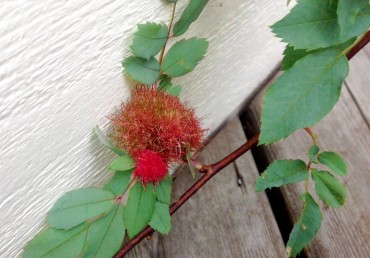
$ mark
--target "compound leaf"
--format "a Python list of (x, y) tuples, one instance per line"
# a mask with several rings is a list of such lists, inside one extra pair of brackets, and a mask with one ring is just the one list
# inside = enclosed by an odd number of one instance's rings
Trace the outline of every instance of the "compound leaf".
[(86, 250), (83, 257), (90, 258), (104, 258), (113, 257), (115, 253), (119, 250), (123, 242), (125, 234), (125, 226), (123, 220), (123, 205), (119, 204), (114, 207), (107, 215), (93, 222), (90, 227), (88, 232), (87, 239)]
[(266, 170), (258, 177), (256, 185), (256, 191), (262, 191), (268, 188), (277, 187), (291, 183), (298, 182), (302, 181), (307, 179), (309, 175), (306, 165), (302, 160), (276, 160), (271, 164), (270, 164)]
[(110, 192), (96, 188), (84, 188), (68, 192), (58, 199), (50, 211), (48, 212), (47, 219), (50, 226), (57, 229), (63, 229), (68, 230), (82, 223), (87, 220), (103, 214), (109, 211), (113, 207), (115, 196)]
[(128, 235), (131, 238), (135, 237), (139, 232), (147, 226), (151, 219), (154, 211), (155, 202), (156, 198), (154, 191), (154, 187), (152, 183), (149, 184), (144, 187), (141, 183), (137, 183), (134, 187), (130, 189), (127, 204), (124, 211), (125, 224), (127, 229)]
[(192, 39), (182, 40), (178, 42), (173, 45), (165, 56), (163, 61), (162, 68), (162, 72), (167, 75), (174, 77), (182, 76), (187, 73), (192, 71), (198, 63), (204, 56), (208, 47), (208, 43), (206, 39), (190, 38)]
[(27, 245), (22, 255), (23, 258), (61, 258), (59, 257), (68, 258), (73, 258), (80, 257), (86, 243), (87, 234), (89, 227), (88, 223), (84, 223), (79, 226), (74, 228), (70, 230), (59, 230), (51, 228), (48, 228), (37, 235)]
[(321, 209), (309, 193), (306, 193), (303, 197), (304, 201), (304, 205), (302, 213), (300, 218), (294, 226), (289, 238), (286, 249), (289, 256), (296, 257), (307, 244), (316, 236), (319, 229), (321, 225), (322, 217)]
[(181, 16), (178, 22), (175, 23), (173, 30), (174, 36), (179, 36), (183, 34), (187, 31), (189, 27), (199, 16), (208, 2), (208, 0), (190, 0), (189, 4), (187, 6)]
[(156, 230), (162, 234), (168, 234), (172, 226), (170, 213), (169, 212), (169, 205), (157, 201), (155, 204), (155, 207), (153, 215), (149, 224), (152, 228)]
[(323, 152), (319, 154), (318, 157), (319, 162), (327, 166), (336, 174), (341, 176), (346, 175), (348, 171), (347, 166), (345, 162), (342, 157), (338, 154), (334, 152)]
[(143, 58), (131, 56), (125, 59), (122, 63), (123, 66), (126, 73), (135, 80), (142, 83), (149, 85), (153, 84), (158, 78), (160, 74), (160, 65), (158, 61), (154, 58), (152, 56), (151, 58), (147, 60)]
[(315, 189), (318, 196), (325, 204), (331, 207), (336, 208), (340, 207), (340, 206), (344, 205), (346, 199), (347, 193), (346, 187), (337, 179), (332, 175), (328, 172), (324, 171), (319, 172), (315, 168), (312, 172), (313, 179), (315, 182)]
[(165, 43), (167, 39), (168, 32), (168, 28), (166, 24), (161, 24), (151, 23), (147, 22), (146, 24), (138, 24), (138, 31), (134, 34), (134, 38), (131, 47), (134, 55), (147, 59), (156, 55), (161, 50)]
[(261, 132), (259, 144), (267, 144), (284, 138), (299, 128), (311, 127), (329, 113), (338, 100), (343, 82), (348, 73), (348, 60), (342, 53), (336, 50), (328, 50), (321, 52), (309, 55), (300, 60), (290, 69), (286, 72), (267, 90), (263, 104)]

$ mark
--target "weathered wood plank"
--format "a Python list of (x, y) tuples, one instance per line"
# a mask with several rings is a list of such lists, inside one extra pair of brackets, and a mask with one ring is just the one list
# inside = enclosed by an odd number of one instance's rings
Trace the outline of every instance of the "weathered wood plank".
[[(265, 193), (255, 193), (254, 184), (258, 174), (254, 161), (250, 153), (247, 153), (214, 178), (182, 207), (173, 217), (173, 228), (168, 236), (154, 236), (150, 242), (145, 240), (131, 253), (129, 257), (247, 257), (286, 257), (283, 242)], [(215, 162), (229, 153), (243, 143), (246, 139), (239, 120), (233, 119), (211, 142), (206, 148), (199, 159), (205, 163)], [(178, 198), (194, 181), (189, 171), (185, 171), (176, 178), (174, 186), (174, 199)]]
[(346, 80), (347, 85), (350, 92), (355, 100), (365, 119), (370, 128), (370, 100), (369, 102), (370, 94), (370, 45), (367, 45), (362, 51), (351, 60), (350, 64), (350, 68), (351, 72)]
[[(370, 204), (369, 200), (370, 192), (370, 130), (356, 103), (346, 87), (343, 87), (341, 99), (332, 112), (322, 121), (313, 128), (320, 138), (319, 143), (322, 150), (334, 150), (340, 152), (348, 162), (350, 174), (343, 179), (349, 190), (348, 200), (345, 206), (339, 209), (324, 208), (323, 212), (324, 218), (321, 230), (318, 235), (304, 252), (309, 257), (370, 257)], [(311, 143), (309, 138), (302, 130), (295, 133), (284, 141), (261, 148), (268, 162), (275, 159), (290, 158), (300, 158), (307, 160), (307, 152)], [(282, 188), (282, 194), (287, 202), (289, 211), (294, 221), (298, 220), (302, 204), (299, 197), (304, 191), (304, 186), (296, 184)], [(254, 130), (259, 127), (260, 111), (263, 93), (261, 93), (249, 107), (244, 119), (248, 119), (250, 123), (254, 124)], [(354, 83), (353, 79), (348, 84), (353, 92), (360, 91), (364, 92), (364, 88), (370, 86), (364, 81), (358, 80)], [(356, 78), (363, 75), (356, 75), (356, 68), (352, 66), (350, 78)], [(370, 108), (363, 108), (366, 117), (370, 117)], [(359, 102), (361, 108), (363, 103)], [(352, 88), (354, 84), (358, 85)]]
[(167, 257), (163, 255), (163, 251), (160, 250), (161, 246), (161, 236), (160, 236), (156, 233), (154, 233), (150, 240), (144, 240), (129, 252), (125, 257), (130, 258), (138, 258), (140, 257), (145, 258), (150, 257), (157, 258)]
[(363, 48), (363, 49), (366, 54), (367, 54), (368, 58), (370, 58), (370, 45), (368, 45)]

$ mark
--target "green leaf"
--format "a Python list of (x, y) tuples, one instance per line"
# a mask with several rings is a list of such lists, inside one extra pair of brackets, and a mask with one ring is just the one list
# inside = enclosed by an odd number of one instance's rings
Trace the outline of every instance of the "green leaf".
[(188, 149), (186, 155), (186, 156), (189, 168), (190, 168), (190, 171), (194, 180), (195, 177), (195, 171), (191, 157), (191, 153)]
[(81, 252), (82, 252), (86, 242), (87, 232), (89, 228), (87, 222), (81, 225), (70, 230), (57, 230), (52, 228), (48, 228), (37, 235), (27, 245), (22, 255), (23, 258), (61, 258), (59, 257), (68, 258), (73, 258), (80, 257)]
[(268, 188), (277, 187), (291, 183), (298, 182), (302, 181), (307, 179), (309, 175), (306, 165), (302, 160), (276, 160), (271, 164), (270, 164), (266, 170), (258, 177), (256, 185), (256, 191), (260, 192)]
[(160, 202), (156, 202), (154, 212), (151, 220), (149, 224), (151, 227), (162, 234), (168, 234), (172, 226), (170, 213), (169, 210), (169, 205)]
[(154, 211), (155, 202), (156, 198), (154, 191), (154, 187), (152, 183), (145, 186), (145, 190), (141, 183), (137, 183), (134, 187), (130, 189), (127, 203), (126, 207), (124, 211), (125, 224), (127, 229), (128, 235), (131, 238), (135, 237), (139, 232), (147, 226), (151, 219)]
[(126, 58), (122, 63), (122, 64), (126, 73), (135, 80), (142, 83), (149, 85), (155, 83), (159, 76), (160, 72), (160, 65), (158, 61), (154, 58), (153, 57), (148, 60), (138, 57), (134, 57), (133, 56)]
[(177, 97), (180, 95), (181, 91), (181, 86), (177, 85), (172, 85), (172, 86), (165, 89), (165, 92), (172, 96)]
[(117, 157), (117, 158), (113, 160), (109, 167), (110, 170), (121, 171), (126, 171), (131, 170), (135, 167), (135, 163), (133, 159), (128, 155), (124, 155), (124, 156)]
[(284, 54), (284, 57), (282, 63), (282, 70), (286, 71), (290, 69), (297, 61), (310, 54), (321, 52), (325, 51), (329, 49), (335, 49), (340, 51), (344, 51), (345, 50), (349, 47), (355, 42), (356, 38), (353, 38), (341, 44), (333, 46), (329, 48), (322, 48), (314, 50), (309, 51), (305, 49), (296, 49), (293, 47), (289, 45), (287, 45), (285, 50), (283, 54)]
[(123, 155), (127, 155), (127, 153), (119, 149), (112, 144), (111, 141), (108, 140), (99, 128), (97, 125), (94, 129), (94, 132), (97, 136), (101, 143), (110, 149), (117, 154), (121, 156)]
[(180, 95), (181, 91), (181, 87), (177, 85), (173, 85), (171, 82), (171, 78), (166, 76), (160, 80), (160, 83), (158, 89), (164, 91), (169, 94), (176, 97)]
[(337, 0), (332, 5), (330, 0), (301, 0), (303, 1), (298, 1), (294, 8), (290, 12), (290, 13), (281, 20), (273, 25), (272, 29), (274, 33), (292, 46), (299, 49), (308, 49), (310, 50), (320, 48), (324, 48), (344, 42), (353, 37), (351, 36), (345, 38), (340, 36), (340, 30), (337, 18), (336, 9), (337, 11)]
[(113, 177), (103, 188), (103, 189), (108, 191), (112, 193), (116, 196), (118, 196), (125, 192), (127, 188), (132, 175), (131, 171), (116, 171), (114, 176)]
[(82, 223), (87, 220), (98, 216), (109, 211), (113, 207), (115, 196), (110, 192), (96, 188), (84, 188), (68, 192), (58, 199), (50, 211), (48, 212), (47, 219), (50, 226), (57, 229), (70, 229)]
[(312, 54), (313, 51), (308, 51), (305, 49), (295, 49), (293, 46), (287, 45), (283, 53), (284, 57), (282, 63), (282, 70), (285, 71), (289, 70), (298, 60), (310, 54)]
[(169, 205), (171, 201), (172, 183), (172, 177), (169, 176), (162, 180), (158, 183), (155, 189), (156, 193), (156, 198), (158, 201)]
[(166, 0), (168, 1), (166, 2), (173, 3), (177, 2), (177, 0)]
[(348, 73), (348, 60), (342, 53), (336, 50), (329, 50), (309, 55), (300, 60), (290, 69), (281, 76), (266, 92), (263, 106), (261, 132), (259, 144), (267, 144), (284, 138), (296, 130), (302, 128), (311, 127), (328, 114), (339, 99), (342, 84)]
[(161, 75), (160, 79), (159, 80), (159, 84), (158, 89), (161, 90), (166, 90), (166, 88), (170, 87), (174, 84), (171, 83), (172, 78), (166, 75)]
[(323, 152), (319, 154), (318, 157), (319, 162), (329, 167), (332, 171), (338, 175), (342, 176), (347, 174), (348, 172), (347, 166), (345, 162), (342, 157), (338, 154), (334, 152)]
[(346, 188), (341, 182), (328, 172), (324, 171), (319, 172), (318, 170), (314, 169), (312, 172), (313, 179), (315, 182), (315, 189), (318, 196), (325, 204), (331, 207), (337, 208), (345, 204), (347, 193)]
[(182, 40), (178, 42), (173, 45), (165, 56), (163, 60), (162, 69), (163, 73), (173, 77), (181, 76), (187, 73), (192, 71), (198, 63), (204, 56), (208, 47), (208, 43), (206, 39), (191, 38), (187, 40)]
[(134, 55), (147, 59), (156, 55), (161, 50), (165, 43), (167, 39), (168, 32), (168, 28), (166, 24), (161, 24), (151, 23), (147, 22), (146, 24), (138, 24), (138, 31), (134, 34), (134, 38), (131, 47)]
[(313, 145), (309, 150), (309, 157), (312, 162), (316, 164), (318, 163), (317, 154), (318, 154), (320, 149), (319, 148), (317, 145)]
[(304, 201), (304, 205), (302, 213), (300, 218), (294, 226), (289, 238), (286, 249), (289, 256), (296, 257), (306, 245), (308, 245), (312, 239), (316, 236), (319, 229), (321, 225), (322, 217), (321, 209), (309, 193), (307, 193), (303, 195)]
[(179, 36), (185, 33), (188, 29), (191, 24), (199, 17), (205, 6), (208, 2), (208, 0), (190, 0), (189, 4), (188, 4), (180, 18), (178, 22), (176, 22), (174, 26), (173, 31), (174, 36)]
[(338, 16), (338, 21), (340, 28), (340, 34), (342, 38), (357, 37), (363, 34), (369, 29), (370, 25), (370, 7), (369, 0), (339, 0), (337, 12)]
[(113, 257), (115, 253), (119, 250), (123, 242), (125, 234), (125, 226), (123, 220), (123, 205), (119, 204), (121, 205), (116, 205), (114, 209), (112, 209), (110, 213), (103, 217), (93, 222), (90, 227), (87, 238), (86, 250), (83, 257), (90, 258), (104, 258)]

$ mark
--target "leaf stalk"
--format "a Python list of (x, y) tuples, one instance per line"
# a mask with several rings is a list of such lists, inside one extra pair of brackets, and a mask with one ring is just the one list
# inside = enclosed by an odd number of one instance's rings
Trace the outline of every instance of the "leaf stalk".
[(173, 5), (170, 21), (169, 27), (168, 30), (167, 38), (163, 47), (160, 54), (159, 63), (161, 67), (162, 65), (163, 59), (165, 50), (168, 42), (173, 24), (175, 14), (176, 6), (177, 2), (176, 1)]

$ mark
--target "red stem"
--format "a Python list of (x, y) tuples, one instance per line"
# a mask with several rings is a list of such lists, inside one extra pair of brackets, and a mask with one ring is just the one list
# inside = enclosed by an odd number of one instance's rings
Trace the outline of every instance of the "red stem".
[[(250, 150), (258, 141), (259, 133), (256, 133), (253, 137), (240, 147), (236, 150), (227, 156), (223, 159), (211, 165), (204, 165), (200, 172), (205, 173), (199, 180), (195, 183), (175, 202), (170, 206), (170, 212), (171, 216), (174, 213), (190, 198), (202, 187), (214, 176), (224, 168), (228, 165), (233, 162), (243, 154)], [(153, 234), (154, 230), (149, 226), (144, 229), (136, 236), (124, 245), (114, 257), (116, 258), (120, 258), (127, 254), (131, 249), (145, 238)], [(370, 31), (365, 34), (365, 35), (351, 50), (347, 55), (347, 57), (349, 60), (361, 50), (366, 44), (370, 42)], [(312, 132), (308, 127), (305, 131)]]
[(355, 56), (358, 52), (370, 42), (370, 31), (368, 31), (363, 37), (350, 51), (347, 55), (348, 60), (349, 60)]
[(256, 134), (244, 144), (236, 150), (227, 156), (223, 159), (211, 165), (212, 170), (217, 171), (217, 172), (221, 170), (235, 160), (248, 151), (258, 142), (259, 134), (260, 133), (256, 133)]
[(311, 130), (313, 129), (306, 127), (308, 128), (304, 128), (305, 130), (310, 136), (314, 145), (318, 145), (317, 139), (317, 135)]

